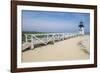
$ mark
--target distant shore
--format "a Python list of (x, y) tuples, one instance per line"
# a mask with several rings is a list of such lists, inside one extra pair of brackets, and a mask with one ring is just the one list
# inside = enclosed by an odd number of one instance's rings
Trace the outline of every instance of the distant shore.
[(80, 36), (68, 39), (58, 42), (54, 43), (54, 46), (53, 44), (49, 44), (45, 46), (38, 47), (33, 50), (28, 50), (24, 52), (22, 52), (22, 62), (33, 62), (48, 61), (58, 61), (62, 60), (60, 61), (69, 60), (76, 60), (89, 59), (90, 47), (90, 40), (89, 35), (83, 35), (85, 36)]

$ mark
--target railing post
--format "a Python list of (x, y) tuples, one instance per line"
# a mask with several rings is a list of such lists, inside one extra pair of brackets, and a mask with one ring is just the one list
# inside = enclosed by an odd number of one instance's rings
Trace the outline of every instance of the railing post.
[(48, 42), (48, 37), (49, 35), (47, 33), (46, 42), (47, 44)]
[(61, 40), (60, 34), (58, 32), (58, 40)]
[(63, 41), (65, 38), (65, 34), (63, 32)]
[(58, 32), (57, 36), (59, 36), (57, 38), (59, 42), (60, 39), (60, 34)]
[(53, 33), (52, 38), (53, 45), (55, 42), (55, 38)]
[(58, 34), (59, 40), (63, 39), (61, 38), (61, 34)]
[(31, 50), (34, 49), (34, 42), (33, 35), (31, 35)]
[(59, 39), (62, 40), (62, 36), (63, 35), (59, 34)]
[(29, 35), (25, 34), (25, 42), (28, 42), (28, 36)]

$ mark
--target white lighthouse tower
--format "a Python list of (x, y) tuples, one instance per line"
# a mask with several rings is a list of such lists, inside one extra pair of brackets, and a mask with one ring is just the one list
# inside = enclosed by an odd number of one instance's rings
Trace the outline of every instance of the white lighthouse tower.
[(84, 30), (84, 26), (82, 21), (81, 20), (79, 27), (79, 33), (80, 35), (84, 35), (85, 34)]

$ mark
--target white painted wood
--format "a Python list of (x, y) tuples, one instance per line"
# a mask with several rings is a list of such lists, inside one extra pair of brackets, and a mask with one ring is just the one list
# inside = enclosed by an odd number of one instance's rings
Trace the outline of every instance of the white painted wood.
[[(59, 42), (59, 40), (63, 40), (67, 38), (70, 38), (75, 37), (81, 35), (78, 33), (47, 33), (49, 34), (46, 33), (44, 34), (29, 34), (25, 34), (25, 41), (28, 42), (28, 40), (32, 40), (31, 41), (29, 46), (29, 42), (28, 45), (26, 43), (27, 47), (23, 47), (23, 49), (24, 49), (31, 46), (30, 50), (31, 49), (34, 49), (34, 46), (37, 44), (43, 44), (47, 45), (48, 42), (53, 42), (53, 45), (57, 39)], [(45, 36), (41, 38), (40, 38), (36, 36)], [(31, 39), (29, 39), (28, 38), (29, 35), (31, 36)], [(24, 44), (25, 46), (25, 43)]]
[(52, 35), (52, 39), (53, 45), (55, 42), (55, 36), (54, 38), (55, 34)]
[(29, 35), (25, 34), (25, 42), (28, 42), (28, 36)]
[(34, 48), (34, 40), (32, 34), (31, 36), (31, 50), (35, 49)]
[(31, 44), (28, 42), (26, 42), (22, 44), (22, 51), (24, 51), (26, 49), (31, 47)]

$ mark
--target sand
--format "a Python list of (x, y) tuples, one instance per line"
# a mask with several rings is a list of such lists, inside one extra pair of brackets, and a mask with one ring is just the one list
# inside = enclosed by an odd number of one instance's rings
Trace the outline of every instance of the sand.
[(34, 62), (49, 61), (58, 61), (73, 60), (78, 60), (89, 59), (89, 52), (90, 48), (89, 43), (91, 42), (89, 42), (90, 40), (89, 35), (83, 35), (85, 36), (80, 36), (68, 39), (54, 43), (54, 46), (53, 44), (49, 44), (45, 46), (38, 47), (33, 50), (28, 50), (24, 52), (22, 52), (22, 62)]

